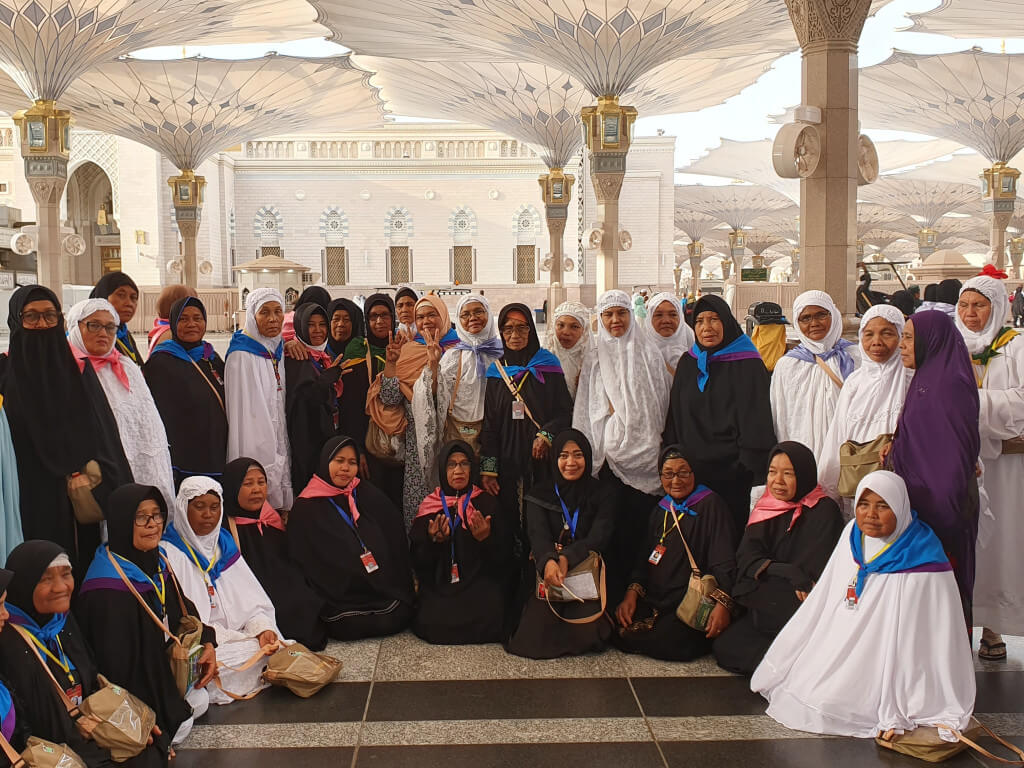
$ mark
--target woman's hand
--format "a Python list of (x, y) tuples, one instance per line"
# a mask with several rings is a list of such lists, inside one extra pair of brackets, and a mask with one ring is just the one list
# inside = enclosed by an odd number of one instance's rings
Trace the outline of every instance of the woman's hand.
[(436, 372), (440, 362), (443, 352), (440, 343), (441, 334), (439, 329), (432, 332), (428, 331), (425, 335), (427, 357), (430, 367)]
[(616, 617), (622, 627), (627, 627), (632, 624), (636, 609), (638, 600), (638, 595), (636, 591), (628, 588), (622, 601), (619, 605), (616, 611)]
[(198, 660), (198, 664), (201, 671), (200, 679), (196, 683), (194, 687), (198, 689), (206, 687), (217, 675), (217, 662), (215, 648), (212, 643), (206, 643)]
[(151, 746), (156, 738), (158, 738), (162, 735), (162, 731), (155, 723), (147, 740), (147, 746)]
[(428, 533), (434, 543), (442, 543), (448, 540), (450, 536), (450, 526), (447, 518), (444, 514), (438, 513), (428, 524)]
[(537, 436), (533, 442), (532, 451), (532, 457), (536, 460), (542, 460), (548, 457), (550, 448), (549, 444), (543, 437)]
[(485, 517), (478, 514), (470, 515), (468, 523), (469, 530), (476, 541), (481, 542), (487, 539), (491, 532), (491, 522), (492, 516), (489, 515)]
[(713, 639), (726, 630), (731, 622), (731, 615), (726, 607), (720, 603), (717, 603), (713, 609), (707, 625), (707, 629), (706, 638)]
[(285, 342), (284, 347), (284, 351), (287, 356), (293, 359), (300, 360), (307, 360), (311, 357), (307, 348), (298, 338)]
[(266, 630), (261, 632), (257, 639), (261, 647), (274, 646), (275, 651), (279, 644), (278, 635), (272, 630)]
[(894, 443), (890, 442), (883, 446), (879, 453), (881, 466), (884, 468), (886, 465)]
[(544, 583), (549, 587), (561, 587), (564, 581), (564, 575), (560, 567), (559, 563), (554, 560), (548, 560), (545, 565), (544, 574)]
[(404, 334), (400, 333), (396, 336), (393, 332), (389, 332), (389, 341), (385, 350), (385, 366), (382, 372), (384, 376), (390, 378), (395, 376), (396, 364), (400, 356), (402, 348), (408, 340)]
[(807, 598), (810, 593), (806, 591), (796, 590), (795, 593), (797, 598), (800, 602), (804, 602)]
[(483, 475), (481, 480), (484, 490), (492, 496), (498, 496), (500, 492), (499, 482), (497, 477), (488, 475)]

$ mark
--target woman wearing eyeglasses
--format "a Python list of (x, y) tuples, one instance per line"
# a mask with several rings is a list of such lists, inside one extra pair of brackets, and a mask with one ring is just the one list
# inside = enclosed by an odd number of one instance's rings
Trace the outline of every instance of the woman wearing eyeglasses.
[(68, 492), (71, 485), (90, 482), (81, 474), (89, 460), (98, 462), (104, 481), (91, 492), (101, 506), (114, 488), (131, 480), (131, 470), (120, 443), (117, 426), (99, 381), (91, 366), (81, 372), (68, 345), (60, 302), (50, 289), (38, 285), (20, 287), (10, 298), (8, 322), (11, 332), (4, 387), (3, 410), (9, 421), (16, 462), (2, 462), (6, 478), (16, 463), (18, 494), (12, 497), (16, 511), (20, 506), (20, 524), (25, 538), (49, 540), (60, 544), (68, 553), (77, 574), (82, 575), (100, 541), (99, 525), (77, 525)]
[(94, 370), (116, 421), (122, 446), (135, 482), (156, 486), (167, 500), (176, 496), (166, 430), (140, 368), (115, 349), (118, 327), (118, 312), (106, 299), (88, 299), (73, 306), (68, 313), (68, 341), (80, 370), (90, 367)]

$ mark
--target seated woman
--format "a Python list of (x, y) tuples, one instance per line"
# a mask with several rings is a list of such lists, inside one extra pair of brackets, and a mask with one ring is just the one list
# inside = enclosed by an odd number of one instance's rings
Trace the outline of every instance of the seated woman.
[(976, 687), (970, 643), (963, 629), (963, 617), (956, 580), (937, 536), (912, 510), (904, 481), (894, 473), (879, 470), (863, 478), (856, 493), (856, 518), (848, 523), (817, 585), (776, 638), (752, 677), (751, 688), (769, 700), (767, 714), (788, 728), (817, 733), (869, 738), (890, 729), (912, 730), (919, 726), (945, 724), (961, 730), (967, 726), (974, 706)]
[(746, 675), (752, 674), (774, 638), (799, 607), (818, 580), (838, 540), (843, 524), (839, 508), (818, 483), (814, 455), (806, 446), (795, 442), (783, 442), (776, 446), (770, 456), (765, 493), (755, 505), (737, 551), (738, 574), (732, 597), (748, 611), (732, 624), (713, 644), (718, 665), (727, 670)]
[(294, 315), (295, 336), (305, 347), (309, 355), (306, 359), (284, 358), (287, 385), (286, 408), (287, 425), (291, 454), (291, 488), (303, 488), (315, 471), (319, 448), (324, 442), (337, 433), (339, 424), (339, 395), (343, 387), (339, 382), (342, 370), (340, 364), (326, 350), (328, 342), (328, 322), (326, 310), (314, 302), (297, 306)]
[(162, 549), (181, 586), (184, 595), (195, 604), (198, 619), (216, 630), (219, 660), (223, 665), (216, 680), (206, 687), (212, 704), (228, 704), (235, 700), (224, 691), (244, 697), (267, 686), (261, 678), (266, 665), (265, 660), (239, 670), (262, 649), (268, 656), (284, 640), (276, 624), (274, 606), (245, 561), (229, 532), (222, 528), (222, 486), (210, 478), (197, 476), (184, 479), (178, 494), (174, 519), (165, 531)]
[[(177, 630), (182, 618), (182, 603), (188, 615), (198, 616), (194, 605), (184, 594), (173, 572), (168, 570), (160, 555), (159, 546), (167, 517), (167, 505), (156, 487), (128, 483), (112, 492), (106, 518), (109, 542), (100, 546), (83, 582), (76, 604), (76, 612), (86, 637), (95, 651), (97, 665), (108, 678), (122, 685), (154, 710), (157, 725), (172, 745), (180, 744), (188, 736), (195, 720), (206, 712), (210, 700), (205, 687), (213, 678), (217, 669), (215, 629), (207, 625), (201, 637), (205, 647), (199, 660), (206, 672), (183, 698), (178, 690), (166, 654), (167, 637), (132, 591), (132, 587), (156, 616)], [(121, 577), (122, 572), (131, 583), (131, 588)]]
[[(662, 453), (659, 463), (664, 496), (652, 511), (648, 522), (644, 548), (633, 571), (631, 583), (615, 614), (619, 627), (615, 642), (624, 651), (668, 660), (687, 661), (709, 654), (714, 639), (729, 627), (734, 604), (730, 596), (736, 576), (735, 548), (737, 538), (730, 510), (721, 497), (697, 481), (690, 462), (677, 446), (669, 446)], [(705, 631), (696, 630), (678, 619), (674, 613), (688, 590), (691, 565), (683, 542), (684, 538), (701, 573), (715, 576), (719, 589), (712, 596), (716, 602)]]
[[(615, 497), (609, 493), (606, 484), (593, 476), (593, 462), (591, 445), (581, 431), (570, 429), (560, 432), (554, 439), (551, 448), (554, 481), (534, 487), (525, 498), (527, 528), (537, 574), (547, 587), (561, 586), (568, 572), (587, 558), (592, 551), (603, 555), (609, 548), (615, 524)], [(505, 647), (509, 653), (530, 658), (545, 659), (603, 650), (611, 633), (611, 625), (604, 614), (590, 623), (572, 624), (563, 620), (583, 617), (594, 613), (593, 601), (585, 605), (568, 602), (549, 602), (536, 596), (535, 579), (531, 572), (527, 589), (528, 594), (518, 627)]]
[(338, 436), (328, 441), (321, 452), (317, 472), (299, 495), (290, 513), (287, 531), (288, 551), (325, 603), (322, 615), (330, 638), (345, 640), (394, 634), (406, 628), (413, 615), (414, 592), (408, 544), (402, 514), (379, 488), (358, 478), (359, 456), (356, 442), (348, 436)]
[(441, 644), (464, 644), (498, 642), (504, 639), (505, 601), (511, 554), (510, 530), (500, 514), (497, 500), (473, 484), (476, 461), (471, 447), (463, 441), (452, 441), (443, 446), (437, 461), (439, 485), (421, 504), (409, 534), (412, 558), (419, 586), (417, 608), (412, 628), (416, 635), (429, 642)]
[(31, 540), (14, 548), (6, 564), (13, 576), (8, 587), (7, 609), (10, 618), (0, 634), (0, 670), (17, 699), (17, 717), (29, 726), (32, 735), (54, 742), (67, 744), (91, 768), (113, 768), (116, 764), (132, 768), (154, 768), (167, 765), (169, 739), (158, 726), (153, 731), (154, 743), (135, 757), (115, 764), (109, 751), (82, 736), (56, 687), (60, 686), (72, 703), (79, 704), (99, 688), (98, 670), (83, 636), (70, 611), (70, 602), (75, 583), (69, 558), (61, 547), (51, 542)]
[(277, 624), (283, 634), (317, 652), (326, 645), (326, 628), (320, 618), (323, 602), (306, 580), (301, 569), (288, 557), (285, 526), (281, 517), (268, 502), (268, 483), (265, 470), (257, 461), (248, 457), (242, 457), (229, 463), (225, 469), (223, 483), (224, 526), (228, 528), (238, 544), (242, 556), (270, 598), (275, 608)]

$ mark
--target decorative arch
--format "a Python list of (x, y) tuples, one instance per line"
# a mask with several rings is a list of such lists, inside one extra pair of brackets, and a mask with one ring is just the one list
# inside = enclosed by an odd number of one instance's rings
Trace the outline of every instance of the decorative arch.
[(474, 211), (468, 206), (460, 206), (453, 209), (449, 217), (448, 229), (451, 240), (456, 245), (469, 245), (475, 240), (478, 230), (478, 222)]
[(105, 172), (111, 184), (113, 216), (120, 220), (119, 168), (119, 156), (116, 136), (92, 131), (82, 131), (74, 130), (72, 136), (72, 146), (69, 156), (68, 179), (77, 168), (87, 162), (95, 163)]
[(279, 246), (281, 238), (284, 234), (283, 219), (278, 208), (274, 206), (262, 206), (256, 213), (253, 219), (253, 234), (262, 247), (270, 247)]
[(337, 206), (329, 206), (321, 213), (319, 224), (319, 232), (320, 236), (328, 247), (343, 246), (348, 236), (349, 219), (346, 213)]
[(513, 235), (515, 236), (517, 245), (535, 245), (541, 229), (541, 216), (536, 207), (530, 204), (522, 204), (516, 210), (512, 218)]
[(384, 228), (384, 236), (389, 245), (406, 245), (414, 233), (413, 218), (407, 207), (402, 206), (390, 208), (385, 215)]

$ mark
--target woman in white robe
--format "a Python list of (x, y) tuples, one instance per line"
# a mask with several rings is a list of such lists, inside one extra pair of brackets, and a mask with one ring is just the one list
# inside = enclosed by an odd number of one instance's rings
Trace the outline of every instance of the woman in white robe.
[(1024, 520), (1021, 515), (1021, 505), (1024, 498), (1024, 453), (1007, 452), (1004, 442), (1024, 435), (1024, 336), (1013, 329), (1006, 317), (1009, 305), (1006, 288), (1002, 281), (988, 276), (978, 276), (967, 281), (962, 288), (955, 321), (971, 354), (976, 379), (979, 383), (981, 455), (983, 467), (982, 483), (989, 502), (989, 513), (983, 515), (978, 543), (974, 610), (975, 624), (984, 626), (979, 657), (995, 661), (1006, 659), (1006, 650), (1000, 633), (1024, 636), (1024, 563), (1019, 546), (1024, 537)]
[[(904, 367), (899, 354), (899, 345), (906, 319), (900, 310), (890, 305), (880, 304), (871, 307), (861, 318), (859, 333), (862, 363), (845, 382), (818, 458), (820, 483), (830, 496), (839, 500), (838, 488), (840, 469), (839, 448), (845, 441), (870, 442), (881, 435), (894, 433), (913, 372)], [(849, 520), (852, 515), (852, 500), (842, 499), (844, 517)]]
[(227, 462), (245, 456), (254, 458), (265, 468), (269, 490), (268, 502), (277, 510), (289, 510), (294, 499), (291, 484), (290, 454), (286, 417), (286, 394), (285, 367), (282, 361), (283, 345), (282, 338), (284, 299), (276, 289), (258, 288), (247, 296), (244, 330), (235, 331), (225, 357), (225, 393), (228, 428)]
[[(842, 316), (831, 297), (825, 292), (813, 290), (799, 294), (793, 305), (794, 323), (802, 342), (777, 362), (771, 380), (771, 401), (775, 431), (779, 441), (797, 441), (809, 447), (816, 455), (820, 453), (839, 399), (841, 383), (851, 375), (860, 359), (851, 342), (842, 339)], [(832, 373), (827, 373), (818, 360)]]
[(590, 325), (590, 312), (583, 304), (573, 301), (567, 301), (557, 306), (552, 316), (554, 321), (547, 325), (544, 341), (544, 347), (555, 355), (561, 364), (570, 398), (575, 399), (584, 359), (587, 352), (594, 344), (593, 336)]
[(695, 334), (686, 322), (681, 304), (676, 296), (666, 291), (656, 295), (647, 303), (649, 322), (642, 327), (644, 331), (661, 353), (671, 385), (679, 359), (688, 350), (694, 345)]
[(168, 501), (173, 500), (175, 491), (169, 446), (164, 425), (140, 368), (115, 348), (117, 325), (120, 321), (116, 309), (105, 299), (88, 299), (72, 306), (67, 315), (69, 345), (81, 368), (87, 360), (95, 371), (117, 424), (119, 438), (136, 483), (156, 486)]
[(172, 516), (172, 521), (165, 531), (161, 548), (187, 598), (192, 601), (203, 624), (215, 628), (220, 686), (216, 679), (207, 686), (211, 703), (227, 704), (235, 700), (223, 691), (245, 696), (268, 686), (261, 679), (267, 660), (261, 659), (247, 668), (241, 669), (263, 649), (266, 655), (277, 649), (283, 638), (276, 624), (275, 609), (270, 599), (242, 557), (230, 533), (222, 525), (223, 490), (218, 482), (203, 476), (192, 476), (182, 481)]
[(857, 489), (857, 518), (847, 525), (819, 581), (777, 637), (751, 679), (751, 689), (769, 700), (767, 714), (788, 728), (816, 733), (869, 738), (891, 729), (910, 731), (919, 726), (947, 725), (960, 730), (968, 725), (974, 706), (976, 686), (970, 647), (963, 629), (963, 615), (957, 584), (937, 536), (912, 513), (904, 481), (892, 472), (877, 471), (864, 478)]

